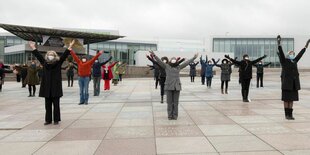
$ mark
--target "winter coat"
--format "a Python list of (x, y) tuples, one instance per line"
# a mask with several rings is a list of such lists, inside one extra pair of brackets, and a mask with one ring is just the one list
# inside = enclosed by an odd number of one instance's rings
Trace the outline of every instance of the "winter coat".
[(207, 64), (206, 67), (205, 73), (205, 77), (210, 78), (214, 77), (213, 76), (213, 67), (216, 65), (212, 64)]
[(221, 81), (230, 81), (231, 75), (231, 68), (232, 64), (227, 64), (224, 63), (220, 64), (215, 64), (216, 66), (221, 68)]
[(111, 60), (112, 58), (111, 56), (109, 59), (105, 61), (100, 63), (101, 62), (95, 62), (92, 67), (93, 71), (92, 73), (93, 77), (100, 77), (102, 72), (101, 71), (101, 67)]
[(228, 59), (231, 61), (238, 66), (239, 66), (239, 79), (241, 80), (248, 79), (252, 79), (252, 65), (256, 64), (257, 63), (266, 57), (267, 56), (262, 56), (264, 57), (261, 57), (257, 59), (252, 61), (248, 60), (244, 60), (238, 61), (234, 59), (230, 58)]
[(201, 71), (201, 76), (205, 76), (205, 72), (208, 58), (207, 59), (207, 56), (205, 61), (201, 59), (203, 58), (201, 57), (200, 57)]
[(188, 75), (192, 76), (196, 76), (196, 67), (198, 63), (199, 62), (196, 63), (192, 62), (189, 64), (190, 68), (190, 74)]
[(116, 64), (115, 68), (116, 70), (116, 74), (122, 74), (122, 75), (126, 73), (126, 63), (121, 64), (119, 65), (120, 64)]
[(27, 70), (27, 75), (25, 80), (25, 84), (32, 85), (39, 85), (39, 81), (38, 72), (40, 68), (36, 66), (36, 67), (29, 66)]
[[(112, 64), (108, 66), (104, 65), (102, 66), (103, 70), (102, 75), (102, 79), (106, 79), (110, 80), (113, 79), (113, 74), (112, 69), (117, 62), (116, 62), (112, 63)], [(105, 73), (104, 75), (106, 69), (107, 69), (109, 74), (108, 73), (108, 77), (105, 77)]]
[(32, 51), (32, 53), (35, 57), (36, 57), (43, 67), (43, 73), (40, 88), (39, 96), (42, 97), (50, 98), (61, 97), (63, 96), (62, 84), (62, 80), (61, 71), (62, 67), (61, 67), (63, 63), (66, 59), (70, 53), (69, 49), (68, 51), (67, 49), (62, 55), (59, 60), (53, 63), (47, 63), (43, 56), (36, 50)]
[(282, 90), (300, 90), (300, 82), (298, 68), (297, 64), (301, 57), (302, 57), (306, 50), (306, 48), (303, 48), (293, 60), (291, 60), (286, 58), (282, 49), (282, 46), (279, 46), (278, 49), (278, 55), (282, 66), (281, 79), (282, 84), (281, 86)]
[(164, 90), (174, 90), (179, 91), (183, 88), (181, 88), (180, 74), (180, 70), (186, 67), (191, 62), (195, 60), (195, 57), (192, 58), (186, 61), (175, 67), (170, 66), (170, 65), (165, 63), (159, 58), (155, 55), (156, 62), (164, 69), (165, 69), (166, 73), (166, 77), (165, 86)]
[(257, 69), (257, 74), (263, 74), (264, 72), (264, 68), (270, 65), (272, 63), (270, 63), (266, 64), (262, 65), (264, 64), (254, 64), (254, 65)]

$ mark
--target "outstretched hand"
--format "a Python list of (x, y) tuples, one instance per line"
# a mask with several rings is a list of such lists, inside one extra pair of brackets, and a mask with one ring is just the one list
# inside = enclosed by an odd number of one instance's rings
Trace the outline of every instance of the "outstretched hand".
[(101, 54), (103, 54), (105, 52), (102, 50), (98, 52)]
[(277, 43), (280, 44), (282, 39), (280, 35), (278, 35), (277, 38)]
[(197, 52), (194, 56), (195, 60), (198, 56), (198, 53)]
[(73, 45), (74, 45), (75, 41), (75, 39), (73, 39), (70, 43), (68, 49), (71, 50)]
[(29, 45), (33, 51), (34, 49), (35, 51), (36, 47), (35, 42), (31, 41), (27, 42), (29, 43)]
[(225, 58), (230, 59), (229, 55), (224, 55)]
[(309, 42), (310, 44), (310, 39), (309, 39), (306, 44), (305, 48), (308, 48)]
[(151, 55), (155, 55), (154, 51), (149, 51), (149, 52)]

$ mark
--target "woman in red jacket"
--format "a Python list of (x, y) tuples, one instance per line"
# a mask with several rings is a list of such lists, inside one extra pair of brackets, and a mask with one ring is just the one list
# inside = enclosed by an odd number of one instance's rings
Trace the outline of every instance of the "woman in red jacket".
[(110, 90), (110, 80), (114, 78), (113, 77), (112, 69), (117, 62), (115, 62), (111, 64), (110, 63), (106, 65), (104, 65), (102, 66), (103, 70), (102, 77), (104, 81), (104, 90)]

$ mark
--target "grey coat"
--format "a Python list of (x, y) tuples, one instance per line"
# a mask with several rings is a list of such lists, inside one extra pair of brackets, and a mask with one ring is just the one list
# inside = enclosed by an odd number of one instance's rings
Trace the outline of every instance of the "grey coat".
[(231, 68), (232, 64), (226, 64), (222, 63), (224, 64), (216, 64), (216, 66), (221, 68), (221, 81), (230, 81), (231, 75)]
[(186, 67), (191, 62), (195, 60), (195, 57), (192, 58), (184, 62), (176, 67), (171, 67), (170, 65), (163, 62), (162, 62), (160, 58), (158, 58), (155, 54), (155, 58), (158, 63), (161, 67), (165, 69), (166, 73), (166, 77), (165, 86), (164, 90), (175, 90), (179, 91), (183, 88), (181, 88), (180, 74), (180, 70)]

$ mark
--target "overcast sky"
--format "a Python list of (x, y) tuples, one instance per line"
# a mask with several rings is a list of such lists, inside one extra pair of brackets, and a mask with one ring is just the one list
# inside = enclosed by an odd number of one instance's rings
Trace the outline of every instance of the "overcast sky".
[(100, 29), (112, 29), (119, 30), (121, 35), (133, 37), (156, 38), (189, 39), (201, 39), (213, 35), (274, 35), (278, 34), (291, 35), (301, 35), (305, 34), (310, 35), (310, 0), (99, 0), (83, 0), (85, 1), (72, 0), (0, 0), (0, 23), (5, 23), (21, 25), (49, 27), (58, 27)]

